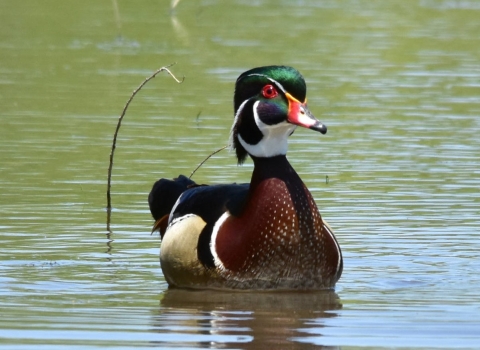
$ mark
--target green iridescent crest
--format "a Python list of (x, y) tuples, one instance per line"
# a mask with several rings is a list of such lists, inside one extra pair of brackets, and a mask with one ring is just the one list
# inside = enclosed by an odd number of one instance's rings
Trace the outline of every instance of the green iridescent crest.
[(234, 103), (235, 112), (244, 101), (260, 93), (262, 86), (271, 82), (268, 78), (272, 79), (280, 84), (286, 92), (288, 92), (293, 96), (300, 101), (304, 101), (306, 97), (306, 85), (303, 76), (294, 68), (286, 66), (266, 66), (262, 67), (258, 67), (245, 72), (238, 77), (235, 90)]

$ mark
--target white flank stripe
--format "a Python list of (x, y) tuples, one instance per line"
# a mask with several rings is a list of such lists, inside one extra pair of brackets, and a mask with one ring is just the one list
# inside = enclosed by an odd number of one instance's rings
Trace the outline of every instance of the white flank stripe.
[(217, 235), (222, 225), (225, 221), (230, 215), (230, 214), (227, 210), (216, 222), (213, 228), (212, 233), (210, 244), (210, 249), (212, 254), (214, 258), (214, 262), (215, 266), (221, 270), (225, 270), (227, 268), (225, 268), (216, 251), (216, 241)]
[(340, 248), (336, 239), (333, 233), (325, 223), (323, 223), (323, 225), (326, 230), (329, 234), (334, 242), (335, 242), (336, 248), (339, 253), (338, 261), (337, 263), (336, 274), (337, 274), (340, 268), (341, 263), (342, 259), (342, 254), (341, 256)]

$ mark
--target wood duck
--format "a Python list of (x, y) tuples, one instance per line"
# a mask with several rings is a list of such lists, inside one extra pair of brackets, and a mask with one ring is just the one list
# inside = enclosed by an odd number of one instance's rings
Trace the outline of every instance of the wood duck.
[(284, 66), (267, 66), (252, 69), (240, 75), (236, 82), (234, 97), (235, 116), (231, 134), (231, 145), (235, 152), (239, 164), (243, 163), (249, 154), (255, 164), (250, 184), (199, 185), (182, 175), (173, 180), (161, 179), (155, 183), (149, 196), (150, 210), (155, 220), (154, 231), (159, 230), (162, 239), (160, 261), (165, 279), (171, 287), (206, 289), (306, 290), (332, 289), (341, 276), (343, 265), (341, 250), (329, 225), (323, 220), (311, 194), (286, 158), (288, 138), (298, 125), (325, 134), (328, 128), (311, 114), (306, 103), (306, 84), (301, 74), (293, 68)]

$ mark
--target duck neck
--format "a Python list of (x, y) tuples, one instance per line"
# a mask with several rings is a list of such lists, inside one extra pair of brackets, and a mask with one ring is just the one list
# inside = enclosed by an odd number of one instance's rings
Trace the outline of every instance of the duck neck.
[(286, 155), (280, 155), (272, 157), (259, 157), (251, 156), (254, 163), (254, 171), (253, 171), (249, 190), (254, 191), (259, 184), (265, 180), (272, 178), (276, 178), (288, 184), (299, 184), (303, 186), (303, 183), (300, 178), (286, 158)]
[(315, 219), (321, 220), (320, 214), (313, 198), (301, 179), (290, 164), (285, 155), (274, 156), (276, 157), (262, 158), (252, 157), (255, 165), (251, 181), (248, 201), (258, 195), (257, 190), (263, 191), (261, 184), (271, 180), (279, 180), (283, 185), (277, 181), (273, 181), (280, 186), (266, 192), (262, 192), (261, 195), (264, 199), (267, 197), (272, 197), (271, 203), (277, 202), (279, 198), (289, 198), (292, 204), (299, 222), (299, 230), (307, 235), (311, 232), (315, 232)]

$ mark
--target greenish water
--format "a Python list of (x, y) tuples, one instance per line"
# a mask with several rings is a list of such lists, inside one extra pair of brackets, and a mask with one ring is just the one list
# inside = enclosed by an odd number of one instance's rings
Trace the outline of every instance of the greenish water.
[[(480, 43), (480, 4), (476, 1), (352, 1), (253, 1), (249, 6), (239, 1), (181, 1), (172, 13), (169, 1), (0, 1), (0, 349), (169, 348), (259, 349), (358, 348), (477, 348), (480, 343), (480, 259)], [(227, 143), (232, 119), (233, 82), (243, 70), (265, 64), (291, 64), (306, 76), (310, 110), (330, 128), (326, 136), (300, 129), (291, 138), (289, 158), (314, 195), (323, 215), (333, 227), (344, 252), (345, 269), (334, 293), (211, 293), (168, 290), (158, 264), (159, 238), (149, 234), (152, 222), (145, 199), (156, 178), (189, 174), (204, 157)], [(149, 83), (132, 102), (120, 132), (113, 171), (112, 194), (113, 211), (110, 231), (106, 225), (106, 177), (112, 137), (120, 113), (131, 92), (157, 68), (174, 62), (173, 73), (187, 77), (181, 86), (163, 74)], [(193, 177), (200, 183), (247, 182), (252, 169), (251, 162), (237, 168), (233, 155), (225, 150), (208, 161)]]

